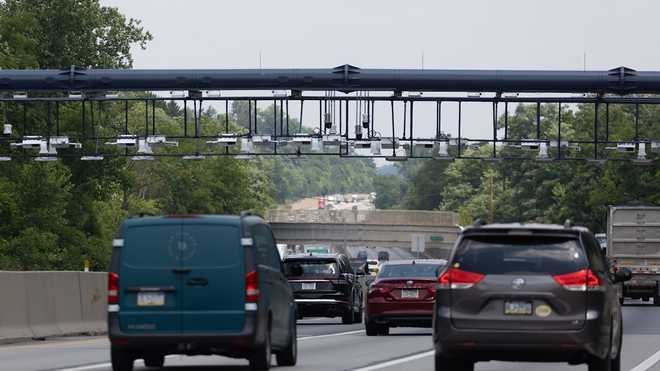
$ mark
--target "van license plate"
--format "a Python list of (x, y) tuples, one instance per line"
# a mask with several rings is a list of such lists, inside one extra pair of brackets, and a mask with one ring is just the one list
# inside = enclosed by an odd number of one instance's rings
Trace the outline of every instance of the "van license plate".
[(401, 298), (404, 299), (417, 299), (419, 296), (419, 291), (417, 290), (401, 290)]
[(511, 302), (507, 301), (505, 304), (505, 315), (532, 315), (532, 303), (530, 302), (511, 301)]
[(157, 306), (163, 306), (165, 303), (165, 297), (164, 293), (160, 292), (139, 292), (137, 296), (137, 305), (142, 307)]
[(302, 289), (305, 290), (316, 290), (316, 283), (302, 283)]

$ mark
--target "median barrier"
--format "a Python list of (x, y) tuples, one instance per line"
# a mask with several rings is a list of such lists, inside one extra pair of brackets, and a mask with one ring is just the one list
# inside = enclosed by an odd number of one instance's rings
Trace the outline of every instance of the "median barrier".
[(107, 286), (107, 273), (93, 272), (79, 272), (80, 282), (81, 306), (83, 323), (88, 333), (102, 333), (107, 331), (107, 300), (106, 296)]
[(80, 334), (89, 332), (83, 321), (80, 285), (80, 276), (79, 272), (53, 272), (49, 274), (52, 285), (51, 293), (53, 294), (56, 322), (57, 326), (63, 334)]
[(24, 274), (27, 299), (27, 309), (30, 328), (35, 338), (42, 338), (51, 336), (62, 335), (62, 331), (57, 326), (55, 308), (55, 295), (54, 291), (57, 290), (53, 281), (53, 276), (60, 272), (25, 272)]
[(0, 342), (5, 342), (18, 339), (28, 339), (34, 336), (29, 326), (28, 310), (26, 310), (27, 302), (27, 292), (25, 282), (25, 274), (21, 272), (0, 272), (0, 295), (3, 297), (0, 301)]

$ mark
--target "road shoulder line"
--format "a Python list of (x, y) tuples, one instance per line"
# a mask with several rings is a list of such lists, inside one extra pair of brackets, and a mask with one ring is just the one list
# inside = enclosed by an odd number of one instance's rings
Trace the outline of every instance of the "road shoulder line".
[(660, 361), (660, 351), (659, 351), (654, 354), (640, 363), (640, 364), (630, 370), (632, 371), (644, 371), (648, 370)]
[(427, 351), (406, 356), (379, 363), (373, 364), (372, 365), (360, 368), (352, 369), (352, 371), (371, 371), (378, 370), (389, 367), (413, 361), (435, 355), (435, 350)]

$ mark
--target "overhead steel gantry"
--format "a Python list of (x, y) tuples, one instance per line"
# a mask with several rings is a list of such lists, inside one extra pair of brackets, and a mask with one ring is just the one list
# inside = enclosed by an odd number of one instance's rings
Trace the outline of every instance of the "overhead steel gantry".
[[(212, 156), (233, 156), (252, 159), (255, 155), (338, 155), (346, 157), (384, 157), (390, 160), (421, 158), (453, 159), (457, 158), (563, 160), (629, 160), (647, 165), (658, 158), (660, 140), (640, 131), (640, 105), (660, 105), (660, 71), (634, 71), (623, 67), (605, 71), (424, 70), (400, 69), (362, 69), (349, 65), (327, 69), (130, 70), (86, 70), (73, 67), (62, 70), (0, 70), (0, 94), (4, 115), (3, 136), (0, 140), (0, 160), (31, 156), (41, 162), (74, 155), (84, 160), (99, 160), (109, 156), (130, 156), (135, 160), (149, 160), (161, 156), (201, 159)], [(492, 133), (482, 138), (463, 138), (462, 108), (469, 103), (488, 103), (492, 105)], [(562, 135), (562, 113), (575, 104), (594, 105), (592, 137)], [(511, 104), (536, 104), (536, 119), (530, 137), (514, 137), (509, 131), (509, 110)], [(610, 138), (610, 105), (628, 105), (635, 134), (629, 138)], [(175, 132), (160, 130), (156, 117), (156, 104), (160, 101), (182, 102), (181, 128)], [(225, 104), (224, 132), (211, 135), (205, 134), (201, 123), (202, 102)], [(435, 135), (424, 139), (414, 135), (417, 125), (415, 110), (421, 105), (435, 105)], [(239, 122), (244, 128), (231, 128), (229, 116), (229, 103), (246, 100), (248, 107), (247, 122)], [(456, 104), (458, 137), (453, 138), (443, 132), (443, 105)], [(312, 134), (290, 126), (289, 106), (292, 102), (300, 106), (299, 120), (316, 128)], [(258, 106), (261, 101), (273, 104), (273, 117), (267, 128), (259, 127)], [(375, 131), (376, 111), (382, 112), (385, 104), (392, 117), (376, 119), (392, 127), (389, 133)], [(60, 110), (72, 111), (76, 107), (79, 125), (61, 124)], [(142, 104), (144, 108), (144, 123), (137, 125), (129, 115), (130, 109)], [(303, 118), (304, 102), (318, 103), (317, 118)], [(258, 95), (213, 95), (203, 91), (235, 92), (239, 90), (269, 92)], [(556, 117), (542, 117), (541, 106), (557, 104)], [(555, 119), (556, 134), (549, 135), (541, 126)], [(195, 144), (172, 149), (154, 150), (161, 146), (178, 146), (180, 142)], [(43, 122), (35, 122), (34, 115), (35, 109), (43, 114)], [(108, 115), (115, 121), (122, 119), (122, 124), (107, 124)], [(395, 111), (405, 112), (396, 119)]]

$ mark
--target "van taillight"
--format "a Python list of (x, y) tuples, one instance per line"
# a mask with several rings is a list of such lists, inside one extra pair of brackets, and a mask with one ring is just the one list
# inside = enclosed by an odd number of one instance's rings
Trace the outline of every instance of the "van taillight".
[(109, 271), (108, 276), (108, 296), (107, 298), (108, 304), (119, 304), (119, 278), (118, 274)]
[(259, 296), (258, 279), (258, 275), (256, 271), (252, 271), (247, 274), (245, 279), (246, 297), (246, 302), (250, 303), (254, 303), (258, 302)]
[(464, 271), (459, 269), (453, 268), (449, 268), (442, 274), (438, 278), (438, 282), (441, 288), (446, 289), (468, 289), (479, 283), (485, 276), (481, 274), (472, 272)]
[(590, 269), (584, 269), (579, 271), (571, 273), (553, 276), (553, 279), (564, 288), (571, 291), (585, 291), (600, 288), (601, 286), (601, 279)]

